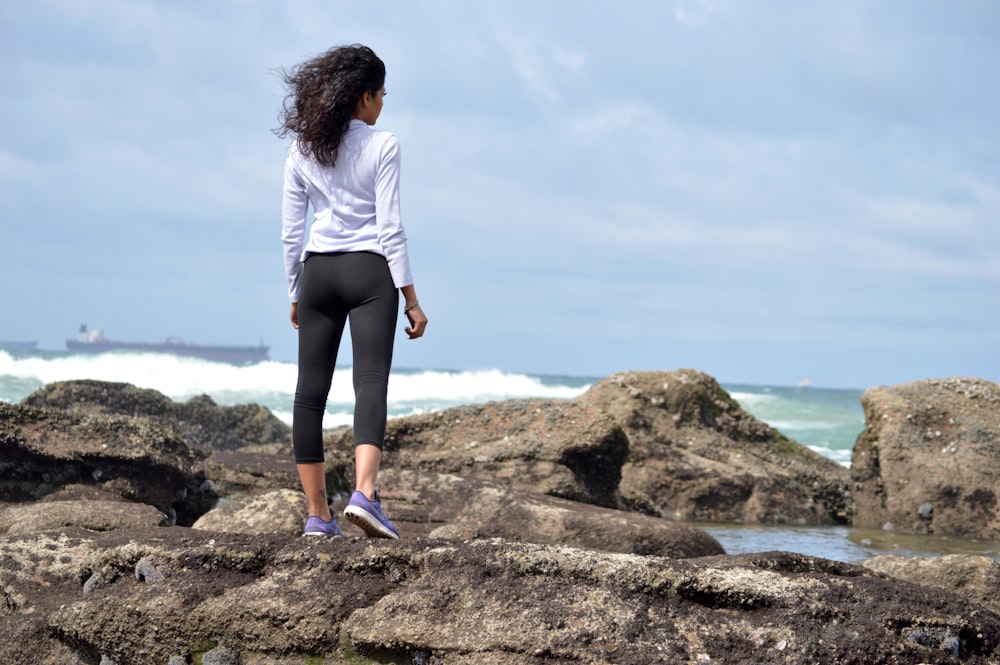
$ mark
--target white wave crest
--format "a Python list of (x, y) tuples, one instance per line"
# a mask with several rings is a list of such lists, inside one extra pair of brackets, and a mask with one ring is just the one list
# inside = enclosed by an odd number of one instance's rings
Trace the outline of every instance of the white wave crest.
[[(297, 367), (294, 363), (268, 362), (242, 366), (158, 353), (117, 353), (16, 358), (0, 351), (0, 379), (18, 379), (25, 385), (84, 379), (127, 383), (143, 388), (154, 389), (177, 401), (205, 393), (225, 404), (254, 401), (270, 404), (290, 403), (295, 390)], [(433, 404), (456, 405), (522, 397), (573, 398), (589, 386), (549, 385), (530, 375), (490, 370), (472, 371), (394, 370), (389, 381), (389, 401), (393, 409), (411, 411), (419, 405)], [(330, 405), (350, 405), (355, 400), (351, 367), (337, 367), (329, 395)]]

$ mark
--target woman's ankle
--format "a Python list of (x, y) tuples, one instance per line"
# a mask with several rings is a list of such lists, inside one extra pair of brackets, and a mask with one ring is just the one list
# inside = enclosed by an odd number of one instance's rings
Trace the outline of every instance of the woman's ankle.
[(332, 518), (332, 513), (327, 504), (316, 505), (310, 504), (308, 510), (309, 516), (314, 516), (318, 517), (328, 523)]

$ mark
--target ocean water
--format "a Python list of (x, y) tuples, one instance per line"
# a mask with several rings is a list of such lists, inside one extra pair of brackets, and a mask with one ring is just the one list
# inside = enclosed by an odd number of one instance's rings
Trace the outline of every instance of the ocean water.
[[(294, 363), (270, 362), (243, 366), (162, 354), (125, 352), (94, 355), (49, 351), (0, 351), (0, 401), (15, 403), (50, 382), (83, 379), (123, 382), (158, 391), (179, 402), (206, 393), (222, 406), (253, 402), (266, 407), (290, 425), (296, 372)], [(819, 453), (848, 467), (854, 442), (865, 425), (860, 400), (863, 390), (721, 384), (752, 415)], [(516, 398), (574, 398), (602, 377), (535, 375), (494, 370), (420, 370), (394, 368), (389, 387), (389, 418), (435, 411), (453, 406)], [(998, 555), (1000, 545), (957, 539), (917, 537), (833, 527), (807, 528), (712, 524), (703, 526), (731, 553), (778, 549), (851, 562), (861, 561), (875, 554), (888, 552), (906, 555), (938, 555), (954, 551)], [(324, 424), (328, 427), (352, 424), (353, 390), (349, 366), (335, 372)]]
[[(45, 351), (0, 351), (0, 401), (17, 402), (46, 384), (58, 381), (86, 379), (129, 383), (144, 388), (154, 389), (179, 402), (205, 393), (220, 405), (256, 403), (264, 406), (290, 425), (297, 370), (296, 364), (272, 361), (249, 365), (240, 365), (155, 353), (118, 352), (92, 355)], [(522, 397), (573, 398), (595, 380), (578, 377), (534, 376), (490, 370), (455, 371), (394, 369), (390, 378), (389, 395), (389, 418), (417, 414), (460, 405)], [(335, 372), (324, 421), (325, 428), (352, 424), (353, 390), (351, 367), (342, 367)]]
[[(49, 382), (83, 379), (123, 382), (156, 390), (179, 402), (206, 393), (221, 405), (229, 405), (253, 402), (264, 406), (290, 425), (297, 367), (292, 363), (268, 362), (250, 365), (237, 365), (156, 353), (121, 352), (93, 355), (46, 351), (0, 351), (0, 401), (17, 402)], [(792, 438), (842, 464), (849, 465), (853, 443), (864, 424), (860, 402), (861, 390), (839, 390), (722, 384), (745, 410)], [(573, 398), (602, 377), (535, 375), (490, 370), (417, 370), (394, 368), (389, 387), (389, 416), (394, 417), (423, 413), (460, 405), (515, 398)], [(326, 428), (352, 423), (353, 391), (350, 366), (335, 371), (324, 423)]]

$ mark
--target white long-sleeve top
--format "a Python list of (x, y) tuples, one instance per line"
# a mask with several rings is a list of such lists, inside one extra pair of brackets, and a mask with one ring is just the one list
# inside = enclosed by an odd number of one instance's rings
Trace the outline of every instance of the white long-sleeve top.
[[(398, 140), (392, 133), (373, 129), (361, 120), (352, 119), (339, 145), (335, 167), (326, 167), (303, 155), (294, 141), (290, 147), (285, 165), (282, 207), (282, 239), (290, 302), (297, 302), (301, 272), (307, 253), (369, 251), (385, 256), (396, 288), (413, 284), (409, 262), (406, 237), (400, 216), (399, 191), (400, 153)], [(307, 233), (308, 208), (311, 203), (314, 213), (313, 222)]]

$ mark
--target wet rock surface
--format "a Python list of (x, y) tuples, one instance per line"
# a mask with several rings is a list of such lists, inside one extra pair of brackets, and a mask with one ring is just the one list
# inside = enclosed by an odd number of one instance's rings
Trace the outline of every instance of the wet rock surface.
[[(84, 531), (0, 539), (0, 583), (8, 610), (0, 612), (0, 632), (22, 638), (0, 644), (0, 661), (54, 663), (56, 657), (79, 655), (65, 662), (167, 663), (191, 663), (220, 648), (241, 663), (695, 663), (991, 663), (1000, 657), (1000, 615), (952, 593), (897, 581), (856, 566), (779, 552), (680, 560), (505, 541), (426, 539), (379, 541), (211, 533), (177, 527), (93, 533)], [(33, 636), (39, 645), (28, 662), (24, 638)]]
[(870, 388), (861, 397), (867, 426), (856, 442), (852, 457), (851, 476), (854, 483), (855, 525), (896, 530), (909, 533), (927, 533), (987, 539), (1000, 538), (1000, 391), (998, 384), (974, 378), (949, 378), (918, 381), (895, 386)]
[[(874, 559), (863, 567), (781, 552), (726, 557), (715, 538), (674, 518), (801, 524), (843, 523), (872, 511), (864, 499), (852, 505), (849, 474), (864, 497), (871, 468), (849, 471), (786, 438), (744, 412), (711, 377), (692, 370), (612, 374), (575, 400), (512, 400), (390, 420), (382, 481), (384, 506), (404, 534), (401, 542), (369, 541), (342, 518), (346, 539), (301, 538), (305, 510), (286, 435), (255, 407), (232, 411), (196, 399), (187, 413), (155, 391), (98, 382), (69, 382), (40, 390), (20, 405), (0, 404), (0, 663), (79, 664), (239, 663), (243, 665), (382, 663), (490, 664), (495, 663), (1000, 663), (1000, 616), (995, 612), (996, 564), (968, 558), (924, 563)], [(872, 400), (867, 431), (880, 457), (910, 463), (910, 486), (938, 487), (913, 468), (942, 423), (951, 425), (952, 458), (985, 467), (997, 442), (994, 383), (950, 379), (913, 390), (894, 386)], [(327, 477), (336, 516), (343, 508), (353, 475), (351, 431), (345, 428), (326, 433)], [(965, 513), (950, 513), (934, 491), (907, 498), (917, 520), (942, 528)], [(895, 407), (924, 429), (922, 438), (895, 420)], [(964, 495), (992, 487), (987, 467)], [(983, 501), (973, 523), (991, 525)]]
[(912, 583), (952, 591), (967, 599), (984, 604), (996, 611), (1000, 611), (1000, 562), (988, 557), (968, 554), (953, 554), (932, 558), (889, 555), (876, 556), (862, 564), (870, 570)]

